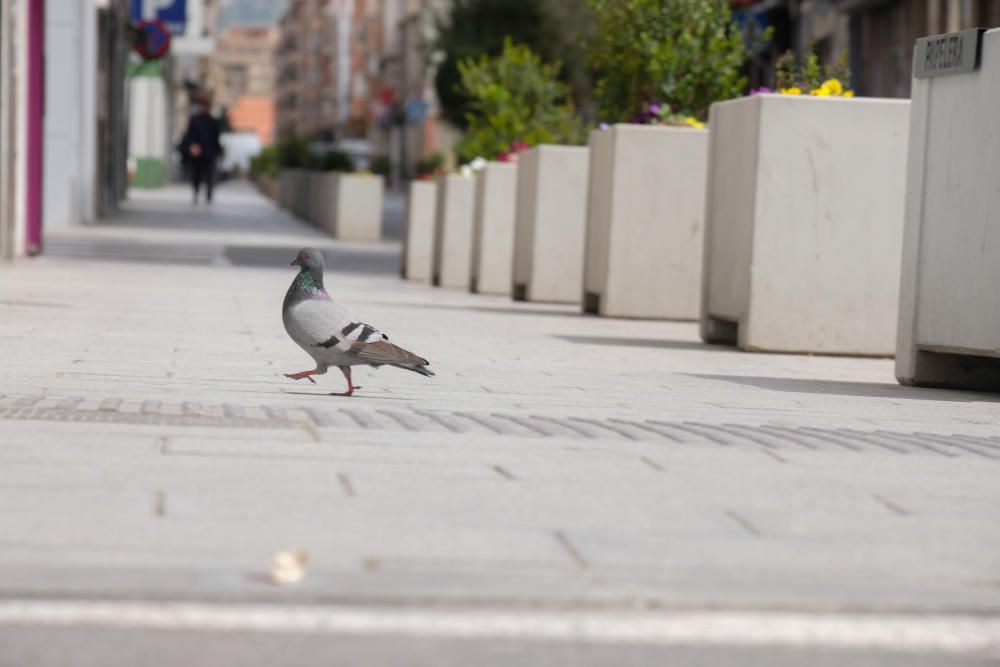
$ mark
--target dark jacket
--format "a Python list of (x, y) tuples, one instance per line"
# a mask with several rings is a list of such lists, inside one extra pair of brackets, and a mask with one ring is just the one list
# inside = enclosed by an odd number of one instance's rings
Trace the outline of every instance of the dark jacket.
[[(180, 145), (180, 150), (185, 161), (196, 159), (211, 162), (217, 159), (223, 151), (220, 141), (220, 126), (218, 120), (209, 114), (202, 112), (191, 116), (187, 129)], [(196, 158), (190, 154), (190, 148), (192, 144), (198, 144), (201, 148), (201, 155)]]

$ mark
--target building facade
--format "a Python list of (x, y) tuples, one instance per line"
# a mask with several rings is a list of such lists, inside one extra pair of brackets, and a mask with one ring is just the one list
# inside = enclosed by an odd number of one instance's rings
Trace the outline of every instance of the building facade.
[(253, 131), (265, 146), (273, 142), (275, 121), (274, 104), (275, 85), (274, 54), (279, 38), (278, 28), (271, 26), (233, 26), (222, 33), (216, 41), (209, 86), (214, 94), (214, 104), (221, 111), (226, 112), (233, 131)]
[(389, 158), (395, 179), (412, 171), (412, 165), (426, 154), (435, 150), (447, 151), (454, 141), (454, 132), (439, 123), (427, 48), (433, 40), (434, 14), (446, 10), (450, 0), (291, 0), (280, 24), (280, 36), (275, 54), (277, 135), (280, 139), (294, 136), (330, 141), (362, 142), (369, 156)]
[(278, 43), (279, 34), (277, 28), (272, 26), (232, 26), (222, 33), (216, 41), (211, 65), (212, 73), (210, 86), (214, 92), (216, 104), (226, 107), (233, 107), (242, 96), (272, 97), (274, 89), (274, 51)]
[(0, 6), (0, 172), (0, 260), (41, 253), (46, 232), (90, 222), (116, 205), (124, 195), (126, 162), (124, 72), (129, 40), (126, 0), (5, 0)]
[(374, 114), (373, 138), (382, 154), (390, 159), (394, 180), (402, 180), (412, 175), (417, 161), (431, 153), (438, 152), (450, 157), (454, 146), (460, 138), (459, 132), (442, 119), (434, 85), (434, 67), (428, 47), (435, 41), (436, 17), (446, 13), (451, 0), (390, 0), (395, 10), (385, 15), (383, 27), (384, 35), (379, 56), (380, 99)]
[(334, 112), (336, 95), (334, 57), (336, 46), (335, 24), (332, 20), (330, 0), (291, 0), (279, 24), (279, 36), (274, 57), (275, 82), (274, 87), (276, 136), (280, 139), (298, 136), (303, 137), (332, 138), (334, 134)]

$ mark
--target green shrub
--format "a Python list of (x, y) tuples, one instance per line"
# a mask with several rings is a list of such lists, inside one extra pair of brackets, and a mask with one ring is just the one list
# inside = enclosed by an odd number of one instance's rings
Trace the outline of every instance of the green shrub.
[(280, 168), (288, 169), (291, 168), (306, 168), (310, 165), (311, 157), (308, 140), (296, 137), (292, 137), (281, 141), (277, 144), (278, 158)]
[(417, 161), (415, 168), (416, 175), (419, 177), (432, 175), (444, 166), (445, 160), (443, 155), (439, 152), (434, 152)]
[(382, 155), (384, 156), (378, 156), (373, 159), (371, 163), (370, 170), (373, 174), (380, 175), (384, 177), (389, 177), (392, 170), (392, 163), (390, 157)]
[(490, 159), (511, 150), (513, 142), (520, 140), (529, 145), (544, 143), (580, 144), (585, 140), (585, 127), (568, 99), (568, 86), (557, 79), (560, 64), (545, 64), (526, 46), (512, 44), (508, 39), (501, 55), (495, 58), (485, 56), (461, 62), (460, 69), (463, 88), (469, 99), (468, 129), (456, 150), (460, 161), (467, 162), (478, 156)]
[[(436, 16), (436, 37), (432, 48), (445, 56), (437, 66), (435, 74), (435, 87), (444, 117), (458, 128), (466, 128), (470, 102), (461, 85), (460, 63), (471, 58), (475, 59), (485, 55), (494, 57), (500, 54), (507, 39), (526, 45), (547, 60), (573, 58), (572, 37), (556, 6), (581, 4), (581, 0), (452, 0), (446, 4), (448, 9)], [(583, 59), (578, 57), (572, 62), (583, 68)]]
[(281, 167), (279, 157), (279, 152), (277, 146), (272, 145), (265, 148), (256, 156), (251, 159), (250, 168), (252, 174), (258, 177), (267, 178), (272, 178), (277, 177)]
[(332, 171), (349, 173), (354, 171), (355, 167), (353, 159), (348, 153), (338, 150), (329, 150), (321, 153), (313, 154), (310, 161), (309, 168), (321, 171)]
[[(591, 62), (597, 72), (597, 97), (602, 120), (609, 122), (629, 121), (654, 102), (667, 103), (674, 112), (706, 120), (710, 103), (743, 95), (747, 84), (740, 71), (751, 52), (732, 19), (728, 0), (589, 0), (597, 20), (597, 33), (590, 46)], [(771, 39), (769, 31), (763, 41)]]

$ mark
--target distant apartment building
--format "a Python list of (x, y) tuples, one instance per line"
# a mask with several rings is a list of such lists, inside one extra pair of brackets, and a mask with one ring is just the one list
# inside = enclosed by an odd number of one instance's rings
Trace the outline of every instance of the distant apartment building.
[(231, 108), (242, 96), (271, 97), (274, 89), (274, 50), (278, 43), (279, 34), (277, 28), (270, 26), (235, 26), (227, 29), (216, 41), (212, 65), (212, 83), (216, 104)]
[(336, 37), (331, 0), (290, 0), (279, 25), (279, 36), (274, 58), (276, 114), (276, 133), (278, 138), (297, 136), (333, 139), (335, 122), (335, 61)]
[(280, 34), (275, 55), (277, 133), (279, 137), (300, 136), (329, 140), (366, 137), (372, 114), (372, 95), (378, 92), (378, 56), (381, 40), (381, 19), (384, 3), (380, 0), (291, 0), (279, 26)]
[(276, 119), (278, 137), (301, 136), (328, 140), (363, 139), (372, 156), (387, 156), (397, 168), (403, 164), (408, 173), (414, 162), (427, 153), (450, 146), (454, 132), (439, 125), (433, 87), (433, 72), (429, 71), (427, 45), (433, 42), (434, 13), (445, 10), (450, 0), (291, 0), (283, 17), (275, 59), (277, 108)]
[(336, 17), (341, 47), (338, 54), (342, 80), (338, 124), (344, 138), (369, 138), (369, 132), (383, 97), (383, 84), (380, 68), (380, 55), (382, 51), (384, 38), (384, 18), (395, 0), (338, 0), (336, 11)]
[(255, 132), (264, 145), (273, 142), (275, 118), (274, 107), (275, 76), (274, 67), (274, 54), (279, 38), (278, 28), (269, 26), (236, 26), (228, 29), (216, 40), (209, 88), (214, 92), (214, 104), (218, 109), (226, 111), (233, 130)]
[(380, 153), (390, 157), (396, 179), (411, 176), (416, 162), (430, 153), (440, 152), (448, 156), (459, 137), (459, 132), (442, 119), (434, 87), (434, 71), (429, 50), (435, 39), (435, 17), (445, 14), (452, 0), (386, 0), (387, 9), (382, 16), (382, 36), (379, 58), (379, 95), (373, 114), (372, 136)]

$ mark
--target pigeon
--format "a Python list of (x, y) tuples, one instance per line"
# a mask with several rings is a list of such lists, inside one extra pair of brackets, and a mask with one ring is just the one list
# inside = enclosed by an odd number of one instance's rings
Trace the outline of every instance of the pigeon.
[(387, 365), (412, 371), (425, 376), (434, 376), (427, 360), (389, 342), (388, 337), (377, 329), (358, 320), (344, 308), (333, 301), (324, 288), (323, 280), (324, 260), (319, 250), (312, 248), (303, 248), (291, 264), (301, 268), (287, 292), (282, 307), (283, 322), (288, 335), (316, 361), (316, 369), (285, 375), (294, 380), (306, 379), (315, 384), (312, 376), (325, 374), (329, 366), (339, 367), (347, 382), (347, 391), (336, 395), (350, 396), (360, 387), (352, 384), (351, 367), (358, 365), (377, 367)]

